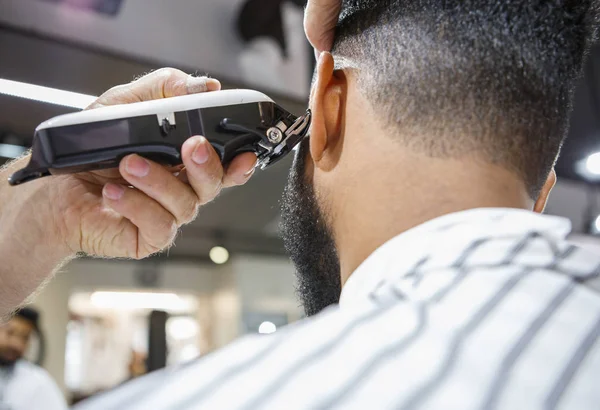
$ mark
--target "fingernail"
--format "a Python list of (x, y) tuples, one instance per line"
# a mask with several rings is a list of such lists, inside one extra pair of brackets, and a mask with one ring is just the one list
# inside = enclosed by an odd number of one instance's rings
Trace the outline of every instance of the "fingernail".
[(219, 91), (221, 88), (221, 84), (218, 80), (210, 78), (209, 78), (207, 79), (206, 80), (206, 85), (207, 91)]
[(244, 174), (244, 177), (248, 177), (252, 175), (255, 171), (257, 169), (253, 166), (251, 169)]
[(125, 192), (125, 188), (123, 186), (109, 183), (104, 186), (103, 191), (103, 195), (107, 198), (113, 200), (120, 200)]
[(221, 86), (220, 82), (215, 79), (204, 77), (196, 77), (189, 75), (187, 82), (187, 90), (189, 94), (198, 93), (209, 91), (215, 91), (220, 90)]
[(128, 158), (126, 164), (126, 171), (130, 174), (137, 177), (144, 177), (149, 174), (150, 168), (150, 164), (146, 160), (139, 156), (133, 155)]
[(196, 164), (201, 165), (205, 164), (208, 161), (210, 154), (207, 140), (203, 137), (200, 137), (195, 149), (192, 155), (192, 159)]

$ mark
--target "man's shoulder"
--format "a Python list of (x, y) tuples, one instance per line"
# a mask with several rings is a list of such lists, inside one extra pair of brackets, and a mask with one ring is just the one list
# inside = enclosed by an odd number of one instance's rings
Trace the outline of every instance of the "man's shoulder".
[(41, 384), (45, 384), (50, 383), (55, 384), (49, 373), (43, 368), (37, 365), (26, 360), (19, 360), (15, 366), (15, 377), (26, 379), (30, 383)]
[[(156, 409), (179, 408), (184, 409), (202, 407), (199, 405), (210, 403), (210, 408), (235, 408), (252, 398), (251, 393), (255, 387), (258, 392), (278, 378), (283, 382), (286, 376), (281, 374), (280, 370), (295, 368), (303, 363), (311, 364), (310, 356), (321, 351), (328, 352), (343, 334), (351, 332), (355, 321), (365, 314), (361, 309), (340, 309), (336, 306), (332, 306), (316, 316), (302, 320), (281, 328), (271, 335), (249, 335), (241, 338), (227, 346), (190, 363), (165, 369), (128, 383), (109, 393), (83, 403), (76, 409), (87, 410), (118, 408), (127, 400), (139, 400), (139, 408), (149, 405)], [(233, 386), (239, 386), (240, 391), (233, 395), (229, 392)], [(183, 383), (184, 380), (193, 380), (193, 383)]]
[[(500, 271), (491, 270), (484, 275), (468, 275), (437, 303), (405, 298), (398, 294), (393, 298), (381, 298), (375, 303), (360, 303), (330, 308), (316, 316), (281, 329), (269, 336), (253, 335), (242, 339), (219, 351), (193, 363), (152, 374), (82, 407), (87, 410), (121, 408), (135, 402), (135, 409), (250, 408), (330, 408), (338, 404), (355, 404), (347, 408), (362, 408), (369, 403), (396, 403), (387, 407), (429, 400), (429, 391), (438, 392), (430, 398), (440, 403), (458, 399), (449, 395), (454, 385), (473, 386), (473, 394), (459, 397), (464, 408), (477, 408), (477, 402), (495, 394), (495, 378), (507, 368), (512, 369), (512, 358), (519, 352), (512, 380), (532, 380), (541, 372), (560, 375), (561, 370), (578, 351), (583, 340), (593, 340), (585, 335), (598, 327), (594, 323), (600, 308), (599, 296), (581, 286), (569, 287), (570, 280), (564, 275), (548, 275), (547, 271), (531, 274), (510, 266)], [(554, 387), (549, 381), (538, 395), (532, 393), (526, 396), (535, 402)], [(507, 397), (519, 391), (518, 385), (506, 387)], [(596, 377), (595, 371), (574, 383)]]
[(27, 399), (27, 408), (40, 408), (56, 410), (62, 410), (67, 408), (67, 404), (63, 395), (55, 381), (45, 369), (37, 365), (25, 360), (21, 360), (15, 364), (14, 379), (16, 384), (28, 394)]
[(26, 374), (30, 377), (32, 376), (34, 377), (40, 375), (47, 375), (47, 373), (44, 369), (37, 365), (26, 360), (23, 359), (18, 361), (15, 365), (15, 372), (21, 374)]

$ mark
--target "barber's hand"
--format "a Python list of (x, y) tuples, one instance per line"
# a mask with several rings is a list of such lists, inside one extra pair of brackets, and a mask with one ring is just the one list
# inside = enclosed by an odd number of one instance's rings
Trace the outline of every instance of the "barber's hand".
[(335, 28), (337, 24), (342, 2), (341, 0), (309, 0), (307, 6), (305, 14), (304, 25), (307, 37), (315, 49), (319, 52), (331, 50), (334, 40)]
[[(72, 253), (81, 252), (100, 257), (112, 257), (143, 258), (164, 249), (172, 244), (179, 227), (194, 220), (200, 206), (213, 200), (224, 187), (245, 184), (252, 174), (256, 158), (254, 154), (248, 153), (236, 157), (227, 169), (223, 169), (219, 157), (207, 140), (198, 135), (187, 140), (182, 148), (183, 168), (169, 169), (135, 155), (124, 158), (118, 169), (57, 176), (47, 180), (57, 233)], [(183, 95), (193, 93), (216, 91), (220, 89), (220, 83), (212, 79), (193, 77), (175, 69), (161, 69), (132, 83), (116, 87), (108, 91), (88, 108), (92, 109), (109, 105), (124, 104)]]

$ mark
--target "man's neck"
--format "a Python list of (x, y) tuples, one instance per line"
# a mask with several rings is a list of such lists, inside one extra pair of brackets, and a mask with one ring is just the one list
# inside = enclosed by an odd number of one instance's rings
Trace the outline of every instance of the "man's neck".
[(533, 205), (521, 180), (514, 174), (500, 167), (472, 159), (450, 160), (436, 159), (413, 154), (382, 154), (376, 167), (370, 166), (357, 167), (358, 171), (353, 180), (352, 189), (344, 191), (336, 209), (336, 224), (334, 231), (341, 265), (342, 283), (346, 281), (353, 272), (368, 256), (390, 239), (414, 227), (443, 215), (470, 209), (492, 207), (532, 209)]

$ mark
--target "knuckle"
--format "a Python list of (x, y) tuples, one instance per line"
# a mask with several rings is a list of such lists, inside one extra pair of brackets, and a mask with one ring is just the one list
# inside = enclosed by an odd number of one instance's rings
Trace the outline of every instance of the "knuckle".
[(204, 205), (214, 200), (219, 194), (223, 188), (223, 184), (220, 178), (212, 180), (210, 184), (205, 184), (203, 189), (199, 192), (200, 205)]
[(173, 68), (165, 68), (158, 70), (156, 75), (160, 78), (158, 84), (160, 88), (159, 94), (163, 97), (169, 97), (173, 96), (178, 95), (185, 90), (185, 82), (183, 79), (187, 77), (187, 75), (181, 71)]
[(155, 75), (166, 78), (170, 78), (177, 75), (182, 73), (183, 72), (179, 70), (171, 67), (165, 67), (155, 71)]
[(172, 177), (170, 174), (166, 174), (162, 170), (155, 166), (155, 164), (151, 164), (150, 171), (147, 177), (147, 183), (150, 188), (156, 193), (167, 193), (171, 192), (170, 185)]
[(195, 167), (195, 169), (188, 169), (188, 175), (193, 178), (201, 189), (199, 193), (206, 190), (208, 186), (209, 187), (213, 187), (217, 185), (223, 178), (223, 169), (220, 163), (211, 159), (209, 164), (205, 167), (201, 168)]
[(167, 245), (169, 240), (174, 234), (177, 230), (177, 223), (174, 218), (165, 218), (159, 222), (157, 227), (162, 235), (161, 235), (163, 239), (156, 244), (160, 247)]
[(139, 250), (133, 255), (132, 255), (130, 259), (132, 259), (138, 261), (142, 260), (151, 255), (153, 252), (148, 251), (147, 249), (142, 249), (144, 250)]
[(167, 85), (171, 83), (186, 77), (188, 76), (180, 70), (172, 68), (163, 68), (158, 70), (155, 75), (157, 75), (162, 83)]
[(184, 208), (186, 209), (185, 210), (182, 215), (178, 222), (180, 226), (188, 224), (192, 222), (197, 218), (199, 211), (200, 207), (200, 203), (198, 201), (194, 201)]
[(165, 218), (160, 221), (157, 221), (154, 229), (152, 235), (146, 235), (141, 233), (142, 237), (140, 241), (141, 245), (138, 249), (136, 256), (136, 258), (142, 259), (159, 252), (171, 245), (177, 234), (178, 230), (178, 226), (173, 218)]
[(213, 194), (213, 198), (217, 197), (219, 195), (223, 188), (223, 182), (221, 178), (218, 178), (216, 181), (214, 188)]
[(178, 228), (177, 224), (173, 221), (172, 227), (169, 231), (165, 231), (165, 235), (162, 242), (156, 246), (157, 250), (155, 251), (158, 252), (167, 249), (171, 246), (172, 246), (175, 240), (178, 233)]
[(217, 189), (219, 188), (222, 178), (223, 174), (221, 170), (217, 167), (212, 167), (207, 173), (207, 183)]

